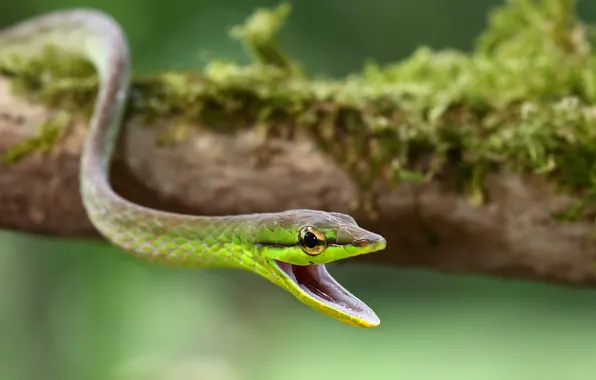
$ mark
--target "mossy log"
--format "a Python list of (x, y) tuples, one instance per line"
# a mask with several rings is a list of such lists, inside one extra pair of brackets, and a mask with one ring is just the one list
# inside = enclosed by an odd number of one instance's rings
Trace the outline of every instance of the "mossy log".
[[(381, 67), (370, 62), (361, 72), (336, 80), (309, 77), (280, 47), (275, 36), (290, 8), (285, 4), (273, 10), (259, 10), (234, 32), (255, 59), (244, 67), (231, 62), (211, 61), (202, 72), (167, 72), (145, 77), (135, 76), (125, 124), (113, 166), (113, 182), (117, 191), (130, 200), (159, 209), (193, 214), (214, 215), (276, 211), (297, 207), (349, 212), (364, 226), (384, 235), (389, 242), (385, 252), (357, 257), (350, 262), (371, 262), (402, 267), (414, 266), (461, 273), (485, 274), (580, 285), (596, 286), (596, 243), (593, 236), (596, 162), (596, 67), (586, 27), (575, 15), (572, 0), (513, 0), (491, 13), (489, 25), (471, 53), (420, 48), (404, 61)], [(87, 62), (49, 45), (0, 50), (0, 228), (67, 237), (99, 237), (84, 214), (78, 191), (78, 159), (97, 86), (94, 72)]]

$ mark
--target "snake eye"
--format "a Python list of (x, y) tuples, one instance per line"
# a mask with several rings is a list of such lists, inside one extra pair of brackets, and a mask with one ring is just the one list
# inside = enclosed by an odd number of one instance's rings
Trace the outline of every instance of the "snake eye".
[(306, 227), (302, 228), (299, 234), (299, 243), (303, 252), (308, 255), (315, 256), (320, 254), (326, 249), (327, 245), (327, 241), (326, 237), (324, 233), (311, 226)]

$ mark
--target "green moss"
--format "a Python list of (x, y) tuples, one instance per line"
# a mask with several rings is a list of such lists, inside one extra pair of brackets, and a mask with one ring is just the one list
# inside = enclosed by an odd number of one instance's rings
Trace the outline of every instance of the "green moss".
[[(244, 25), (233, 29), (232, 35), (240, 39), (254, 59), (252, 64), (244, 66), (221, 60), (211, 61), (201, 73), (171, 72), (135, 79), (129, 111), (149, 118), (168, 117), (173, 119), (172, 126), (159, 142), (163, 144), (172, 144), (184, 137), (191, 125), (202, 125), (221, 133), (258, 126), (269, 136), (290, 135), (296, 127), (309, 131), (324, 150), (334, 157), (359, 186), (361, 197), (357, 206), (373, 213), (375, 209), (375, 194), (379, 186), (394, 186), (404, 181), (417, 182), (436, 180), (449, 189), (464, 192), (472, 204), (479, 206), (485, 201), (484, 179), (487, 174), (502, 171), (540, 175), (559, 184), (561, 189), (579, 196), (583, 201), (557, 215), (562, 219), (591, 217), (594, 200), (596, 169), (596, 78), (596, 57), (591, 50), (587, 27), (576, 16), (573, 2), (569, 0), (511, 0), (491, 13), (488, 28), (477, 38), (475, 50), (469, 54), (452, 50), (435, 51), (421, 46), (408, 59), (382, 67), (372, 62), (367, 63), (362, 71), (338, 80), (312, 78), (303, 73), (277, 43), (276, 36), (290, 10), (286, 3), (272, 10), (259, 9)], [(47, 52), (15, 65), (7, 65), (0, 49), (0, 69), (31, 96), (75, 112), (91, 110), (97, 83), (92, 71), (79, 58)]]
[(38, 151), (45, 153), (50, 152), (52, 148), (59, 140), (63, 135), (70, 120), (70, 116), (66, 113), (63, 112), (40, 125), (35, 136), (25, 140), (0, 155), (0, 162), (7, 164), (15, 163), (33, 152)]
[(240, 25), (233, 28), (230, 33), (232, 37), (240, 40), (248, 51), (256, 61), (266, 65), (269, 65), (284, 69), (290, 69), (294, 68), (294, 63), (281, 48), (276, 39), (276, 34), (283, 25), (291, 10), (291, 5), (288, 3), (282, 3), (273, 10), (265, 9), (257, 9), (244, 25)]

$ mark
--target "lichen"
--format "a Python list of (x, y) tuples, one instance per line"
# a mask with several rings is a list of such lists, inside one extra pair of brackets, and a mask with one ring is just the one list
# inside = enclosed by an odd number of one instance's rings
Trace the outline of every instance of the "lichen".
[[(274, 136), (299, 128), (306, 130), (353, 178), (360, 190), (359, 207), (374, 213), (376, 192), (380, 185), (391, 187), (403, 182), (440, 181), (445, 187), (465, 193), (472, 205), (480, 206), (485, 202), (484, 185), (486, 175), (502, 171), (543, 176), (581, 200), (556, 215), (561, 220), (574, 220), (592, 216), (596, 190), (596, 58), (590, 48), (589, 29), (577, 18), (572, 0), (511, 0), (491, 13), (488, 27), (477, 39), (472, 54), (451, 50), (436, 51), (422, 45), (403, 61), (383, 66), (368, 61), (362, 71), (337, 80), (309, 77), (282, 49), (275, 38), (291, 8), (284, 4), (272, 10), (260, 9), (241, 26), (233, 28), (233, 36), (239, 38), (255, 60), (247, 66), (221, 60), (212, 60), (201, 73), (169, 72), (134, 79), (129, 111), (148, 118), (165, 117), (172, 119), (172, 127), (159, 142), (172, 145), (186, 134), (188, 126), (199, 125), (224, 133), (258, 125)], [(93, 73), (80, 58), (45, 52), (17, 65), (6, 65), (0, 49), (0, 72), (13, 77), (15, 82), (31, 96), (73, 112), (90, 111), (97, 84)]]

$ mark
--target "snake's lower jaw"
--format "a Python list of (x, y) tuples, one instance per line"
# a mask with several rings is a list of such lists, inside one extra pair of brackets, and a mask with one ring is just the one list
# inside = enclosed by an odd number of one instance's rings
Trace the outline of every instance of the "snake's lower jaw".
[(318, 310), (343, 322), (358, 327), (364, 327), (368, 328), (377, 327), (381, 322), (373, 310), (339, 284), (328, 272), (324, 264), (300, 266), (272, 260), (271, 263), (279, 272), (290, 291), (304, 303)]

